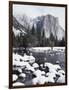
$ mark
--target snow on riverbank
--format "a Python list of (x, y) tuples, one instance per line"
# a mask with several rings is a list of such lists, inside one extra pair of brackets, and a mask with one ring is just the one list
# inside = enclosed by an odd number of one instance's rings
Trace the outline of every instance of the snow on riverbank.
[[(39, 84), (40, 86), (40, 84), (51, 83), (65, 83), (65, 74), (64, 69), (63, 71), (59, 64), (53, 64), (50, 62), (45, 62), (43, 65), (43, 63), (41, 64), (45, 67), (41, 67), (41, 65), (39, 65), (37, 61), (36, 64), (34, 60), (34, 62), (32, 62), (29, 61), (31, 60), (33, 61), (33, 57), (32, 59), (33, 55), (31, 58), (28, 58), (30, 56), (26, 55), (22, 56), (18, 54), (14, 54), (13, 52), (14, 59), (13, 57), (13, 86), (17, 86), (20, 85), (18, 86), (23, 85), (21, 86), (25, 85), (35, 85)], [(24, 57), (26, 59), (28, 60), (25, 60), (24, 59)], [(28, 57), (26, 58), (26, 57), (26, 56)], [(22, 59), (23, 59), (23, 60), (20, 60)], [(29, 60), (28, 59), (31, 59)], [(31, 81), (31, 84), (30, 83)]]
[[(38, 52), (42, 52), (51, 50), (51, 47), (33, 47), (28, 49), (31, 51)], [(62, 51), (63, 50), (64, 52), (65, 48), (66, 47), (53, 47), (53, 51)]]

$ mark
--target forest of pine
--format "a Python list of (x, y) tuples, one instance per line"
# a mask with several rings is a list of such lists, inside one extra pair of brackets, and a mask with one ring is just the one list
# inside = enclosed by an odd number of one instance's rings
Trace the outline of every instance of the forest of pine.
[(57, 40), (57, 36), (55, 40), (55, 38), (51, 32), (50, 37), (51, 38), (46, 38), (45, 35), (44, 30), (42, 36), (40, 35), (41, 33), (39, 29), (37, 33), (34, 27), (35, 26), (33, 26), (30, 32), (29, 30), (27, 34), (23, 36), (21, 33), (20, 36), (16, 36), (16, 38), (13, 32), (13, 46), (16, 47), (48, 47), (61, 46), (65, 46), (65, 42), (64, 38), (61, 40)]

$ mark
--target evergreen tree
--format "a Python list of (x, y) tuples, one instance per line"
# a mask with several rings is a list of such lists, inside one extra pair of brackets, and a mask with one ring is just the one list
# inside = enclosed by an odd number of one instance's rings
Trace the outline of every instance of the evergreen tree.
[(35, 35), (35, 31), (34, 24), (33, 24), (31, 32), (32, 35)]
[(64, 45), (65, 47), (65, 40), (63, 36), (61, 43), (63, 47)]
[(45, 34), (43, 29), (42, 38), (42, 46), (45, 46)]
[(55, 44), (56, 47), (58, 44), (58, 40), (56, 35)]
[(49, 44), (51, 48), (52, 51), (53, 49), (53, 48), (55, 45), (55, 39), (52, 33), (50, 35), (50, 39)]
[(55, 39), (52, 33), (50, 35), (50, 40), (54, 42)]
[(59, 46), (65, 46), (65, 41), (63, 37), (62, 40), (59, 41)]

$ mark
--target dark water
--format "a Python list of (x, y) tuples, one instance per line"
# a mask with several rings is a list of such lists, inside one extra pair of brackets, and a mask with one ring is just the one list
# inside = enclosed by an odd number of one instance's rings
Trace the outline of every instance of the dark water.
[[(57, 51), (50, 53), (36, 53), (32, 52), (34, 57), (36, 58), (36, 62), (39, 64), (46, 62), (49, 62), (53, 64), (56, 64), (56, 61), (59, 61), (59, 64), (64, 71), (65, 67), (65, 53), (63, 52), (55, 52)], [(46, 60), (43, 59), (46, 58)]]

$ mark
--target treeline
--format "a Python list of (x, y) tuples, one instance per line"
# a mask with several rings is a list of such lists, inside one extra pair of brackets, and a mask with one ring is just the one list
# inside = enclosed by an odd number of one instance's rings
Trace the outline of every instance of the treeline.
[(26, 31), (27, 34), (23, 36), (22, 33), (18, 36), (15, 37), (14, 32), (13, 35), (13, 46), (16, 47), (48, 47), (61, 46), (65, 46), (65, 40), (63, 37), (62, 40), (58, 40), (56, 36), (56, 40), (55, 38), (52, 33), (51, 33), (49, 38), (46, 38), (45, 35), (44, 30), (42, 35), (41, 36), (41, 31), (40, 30), (36, 30), (34, 27), (34, 25), (30, 31), (29, 29), (27, 33)]

